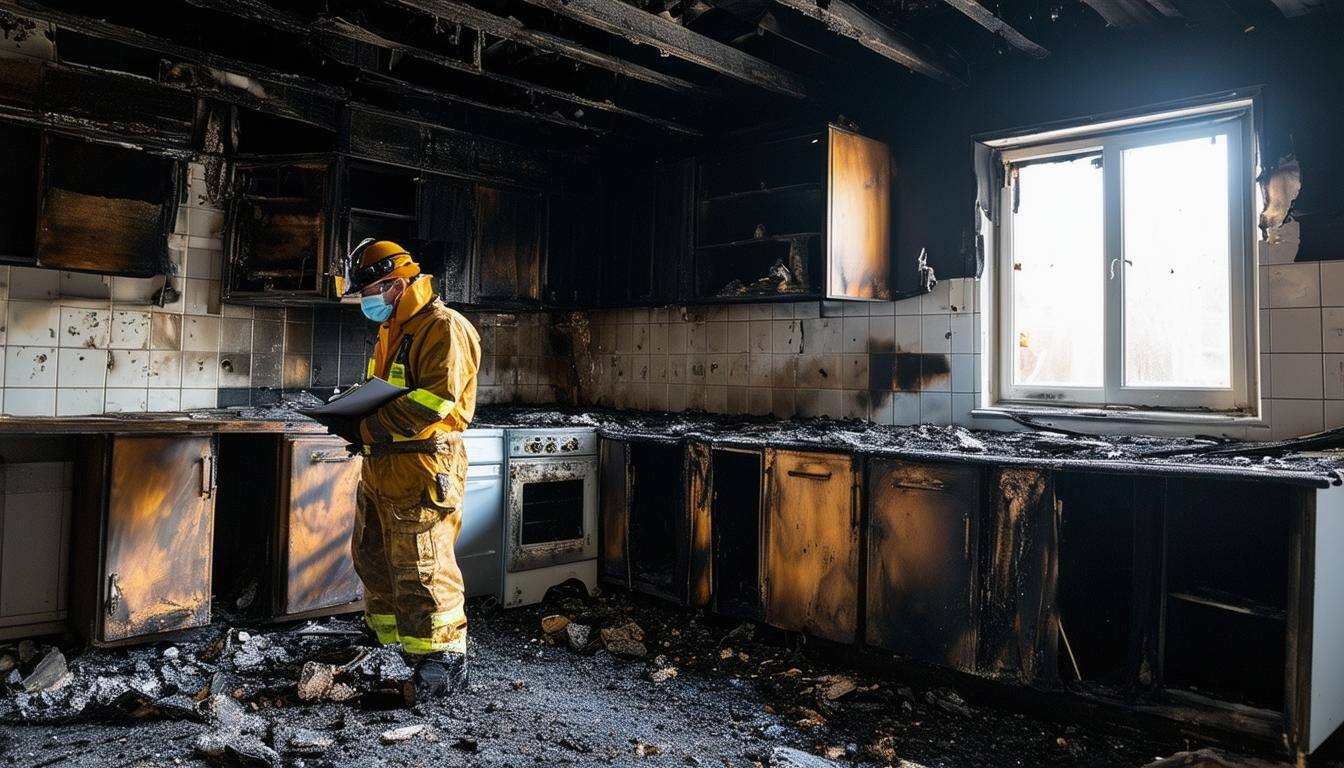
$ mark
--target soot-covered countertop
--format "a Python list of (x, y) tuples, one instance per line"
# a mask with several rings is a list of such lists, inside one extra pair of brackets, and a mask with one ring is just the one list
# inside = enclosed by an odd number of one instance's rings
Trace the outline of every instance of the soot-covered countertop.
[(1340, 484), (1344, 476), (1344, 451), (1326, 450), (1303, 452), (1284, 451), (1273, 444), (1242, 443), (1246, 448), (1263, 445), (1263, 454), (1209, 456), (1199, 452), (1225, 446), (1212, 439), (1127, 435), (1082, 436), (1043, 429), (1031, 431), (974, 431), (958, 426), (885, 426), (857, 420), (767, 418), (702, 414), (515, 406), (484, 406), (478, 410), (473, 427), (591, 427), (608, 438), (670, 442), (691, 439), (731, 447), (767, 447), (838, 451), (916, 460), (964, 462), (1008, 466), (1277, 481), (1321, 487)]

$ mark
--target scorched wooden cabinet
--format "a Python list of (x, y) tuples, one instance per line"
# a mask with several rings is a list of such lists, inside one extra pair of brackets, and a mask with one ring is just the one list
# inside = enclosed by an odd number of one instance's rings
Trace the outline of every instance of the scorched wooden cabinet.
[(847, 454), (768, 449), (766, 453), (767, 468), (766, 593), (765, 616), (769, 624), (839, 642), (853, 642), (857, 635), (859, 591), (859, 515), (856, 460)]
[(362, 584), (354, 569), (349, 546), (352, 537), (361, 459), (348, 453), (344, 439), (325, 437), (285, 438), (281, 450), (280, 484), (277, 498), (276, 587), (273, 591), (274, 613), (278, 616), (311, 615), (316, 612), (336, 612), (356, 609), (363, 598)]
[(908, 657), (969, 671), (975, 668), (976, 648), (977, 535), (980, 469), (970, 466), (916, 464), (893, 460), (871, 460), (867, 482), (869, 519), (866, 565), (867, 588), (865, 642)]
[(212, 570), (211, 566), (216, 487), (214, 438), (207, 436), (96, 436), (79, 441), (77, 466), (81, 468), (76, 494), (73, 540), (71, 607), (75, 626), (93, 644), (110, 644), (208, 624), (211, 618)]

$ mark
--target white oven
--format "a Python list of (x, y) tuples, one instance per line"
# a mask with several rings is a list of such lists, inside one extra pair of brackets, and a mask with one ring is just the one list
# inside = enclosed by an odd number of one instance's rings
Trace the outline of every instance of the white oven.
[(506, 524), (504, 605), (515, 606), (539, 602), (550, 587), (574, 578), (591, 588), (596, 580), (598, 505), (598, 465), (596, 433), (590, 428), (567, 429), (508, 429), (508, 492), (506, 508)]

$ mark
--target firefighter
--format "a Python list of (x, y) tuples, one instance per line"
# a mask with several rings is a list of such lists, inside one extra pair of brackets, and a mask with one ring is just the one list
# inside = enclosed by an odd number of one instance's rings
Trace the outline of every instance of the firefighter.
[[(410, 389), (408, 393), (361, 419), (357, 426), (363, 460), (352, 546), (354, 565), (366, 589), (366, 622), (380, 644), (399, 644), (416, 669), (415, 680), (418, 697), (441, 696), (465, 687), (467, 642), (463, 579), (453, 551), (461, 526), (467, 457), (461, 436), (474, 414), (480, 351), (479, 334), (465, 317), (444, 305), (410, 253), (391, 241), (366, 239), (350, 253), (348, 296), (358, 294), (364, 316), (379, 324), (377, 343), (366, 373)], [(345, 434), (354, 434), (356, 425), (349, 424)]]

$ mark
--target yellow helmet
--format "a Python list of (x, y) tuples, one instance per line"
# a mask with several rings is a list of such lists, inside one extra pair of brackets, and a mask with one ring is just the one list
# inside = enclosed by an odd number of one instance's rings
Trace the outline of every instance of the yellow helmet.
[(359, 292), (373, 284), (385, 280), (400, 277), (408, 280), (420, 274), (419, 266), (410, 253), (392, 241), (366, 238), (351, 251), (347, 259), (348, 276), (345, 280), (345, 289), (341, 292), (343, 296), (348, 296)]

